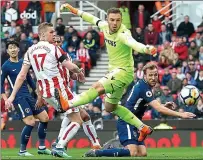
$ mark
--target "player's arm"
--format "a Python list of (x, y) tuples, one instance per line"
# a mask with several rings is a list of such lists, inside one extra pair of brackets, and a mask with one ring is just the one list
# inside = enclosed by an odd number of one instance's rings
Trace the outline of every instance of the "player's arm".
[(5, 102), (7, 99), (7, 97), (5, 93), (4, 83), (7, 76), (8, 75), (7, 70), (5, 65), (3, 65), (1, 71), (1, 93), (2, 97), (4, 100)]
[(65, 8), (67, 9), (74, 14), (79, 16), (85, 21), (90, 23), (94, 25), (97, 25), (100, 29), (103, 25), (104, 24), (100, 22), (102, 22), (99, 18), (92, 15), (88, 13), (77, 9), (71, 6), (70, 4), (66, 3), (67, 4), (63, 4), (61, 7), (61, 11), (62, 10)]
[(155, 47), (151, 46), (145, 45), (136, 41), (131, 35), (131, 34), (126, 31), (127, 32), (121, 33), (118, 34), (118, 38), (126, 45), (130, 47), (134, 50), (139, 53), (146, 53), (152, 55), (156, 55), (157, 51)]
[(30, 74), (28, 72), (26, 79), (30, 87), (31, 87), (34, 93), (36, 90), (36, 85)]
[(184, 113), (174, 111), (166, 107), (157, 100), (156, 99), (152, 101), (148, 104), (159, 112), (163, 114), (176, 117), (187, 118), (194, 118), (196, 115), (192, 113), (188, 112), (182, 112)]

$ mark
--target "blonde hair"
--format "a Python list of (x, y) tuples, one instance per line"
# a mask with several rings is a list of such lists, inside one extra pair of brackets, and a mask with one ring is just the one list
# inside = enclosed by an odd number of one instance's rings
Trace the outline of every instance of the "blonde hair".
[(38, 35), (41, 36), (41, 34), (45, 32), (46, 31), (48, 27), (53, 27), (53, 24), (52, 23), (44, 22), (42, 23), (38, 26)]
[(158, 68), (158, 67), (154, 62), (150, 62), (146, 64), (143, 68), (143, 71), (145, 75), (147, 70), (147, 69), (152, 70), (156, 68), (157, 70)]

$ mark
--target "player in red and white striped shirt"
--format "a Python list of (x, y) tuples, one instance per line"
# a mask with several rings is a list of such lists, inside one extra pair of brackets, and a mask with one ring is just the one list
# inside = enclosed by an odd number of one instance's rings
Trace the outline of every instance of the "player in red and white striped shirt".
[[(71, 127), (77, 122), (78, 116), (79, 118), (80, 116), (83, 121), (82, 125), (85, 133), (88, 137), (92, 143), (93, 149), (100, 149), (101, 147), (98, 140), (96, 131), (93, 124), (92, 123), (89, 115), (86, 111), (86, 110), (80, 107), (76, 108), (74, 108), (70, 109), (65, 112), (65, 116), (61, 124), (61, 128), (57, 139), (55, 143), (51, 144), (53, 148), (57, 147), (57, 143), (61, 146), (66, 147), (63, 145), (66, 145), (70, 139), (70, 137), (73, 137), (76, 132), (73, 132), (71, 129), (75, 127)], [(71, 73), (67, 68), (63, 67), (64, 79), (66, 84), (68, 88), (67, 88), (69, 92), (68, 93), (68, 99), (70, 100), (74, 98), (74, 96), (69, 87), (69, 83), (71, 79), (76, 80), (78, 80), (78, 76), (77, 73)], [(60, 36), (56, 35), (55, 37), (55, 41), (56, 45), (61, 46), (61, 40)], [(67, 138), (64, 139), (64, 132), (66, 136), (67, 135)], [(66, 134), (65, 130), (69, 131), (68, 134)], [(72, 61), (70, 57), (68, 55), (69, 60)], [(79, 114), (79, 115), (77, 114), (78, 112)]]

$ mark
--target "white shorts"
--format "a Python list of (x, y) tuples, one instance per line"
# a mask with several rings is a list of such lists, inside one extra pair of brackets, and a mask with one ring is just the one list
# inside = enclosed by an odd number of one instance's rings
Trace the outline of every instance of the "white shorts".
[[(49, 98), (45, 98), (43, 99), (57, 110), (61, 107), (60, 106), (56, 98), (55, 97), (51, 97)], [(70, 100), (74, 99), (75, 96), (74, 95), (70, 90), (69, 88), (67, 91), (62, 91), (62, 94), (64, 98)], [(71, 108), (67, 110), (64, 114), (70, 114), (74, 112), (76, 113), (79, 112), (79, 108), (77, 107), (73, 107), (75, 108)]]

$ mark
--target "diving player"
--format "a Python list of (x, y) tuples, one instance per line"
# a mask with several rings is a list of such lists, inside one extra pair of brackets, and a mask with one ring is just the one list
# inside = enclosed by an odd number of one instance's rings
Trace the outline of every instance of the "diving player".
[[(152, 89), (156, 84), (158, 81), (158, 68), (154, 63), (150, 62), (143, 67), (144, 77), (144, 78), (138, 81), (133, 87), (127, 100), (126, 104), (126, 108), (127, 108), (136, 116), (141, 120), (148, 105), (152, 107), (162, 114), (178, 117), (183, 118), (192, 118), (196, 116), (192, 113), (188, 112), (182, 112), (184, 113), (174, 111), (167, 108), (168, 107), (170, 107), (174, 104), (171, 102), (169, 102), (164, 105), (154, 98), (152, 91)], [(99, 157), (101, 156), (114, 157), (139, 156), (147, 156), (147, 153), (146, 148), (144, 144), (144, 141), (138, 141), (139, 134), (140, 134), (137, 128), (127, 123), (121, 119), (119, 118), (117, 122), (117, 126), (118, 134), (120, 142), (125, 148), (115, 148), (104, 150), (92, 150), (88, 151), (85, 155), (87, 157)]]

